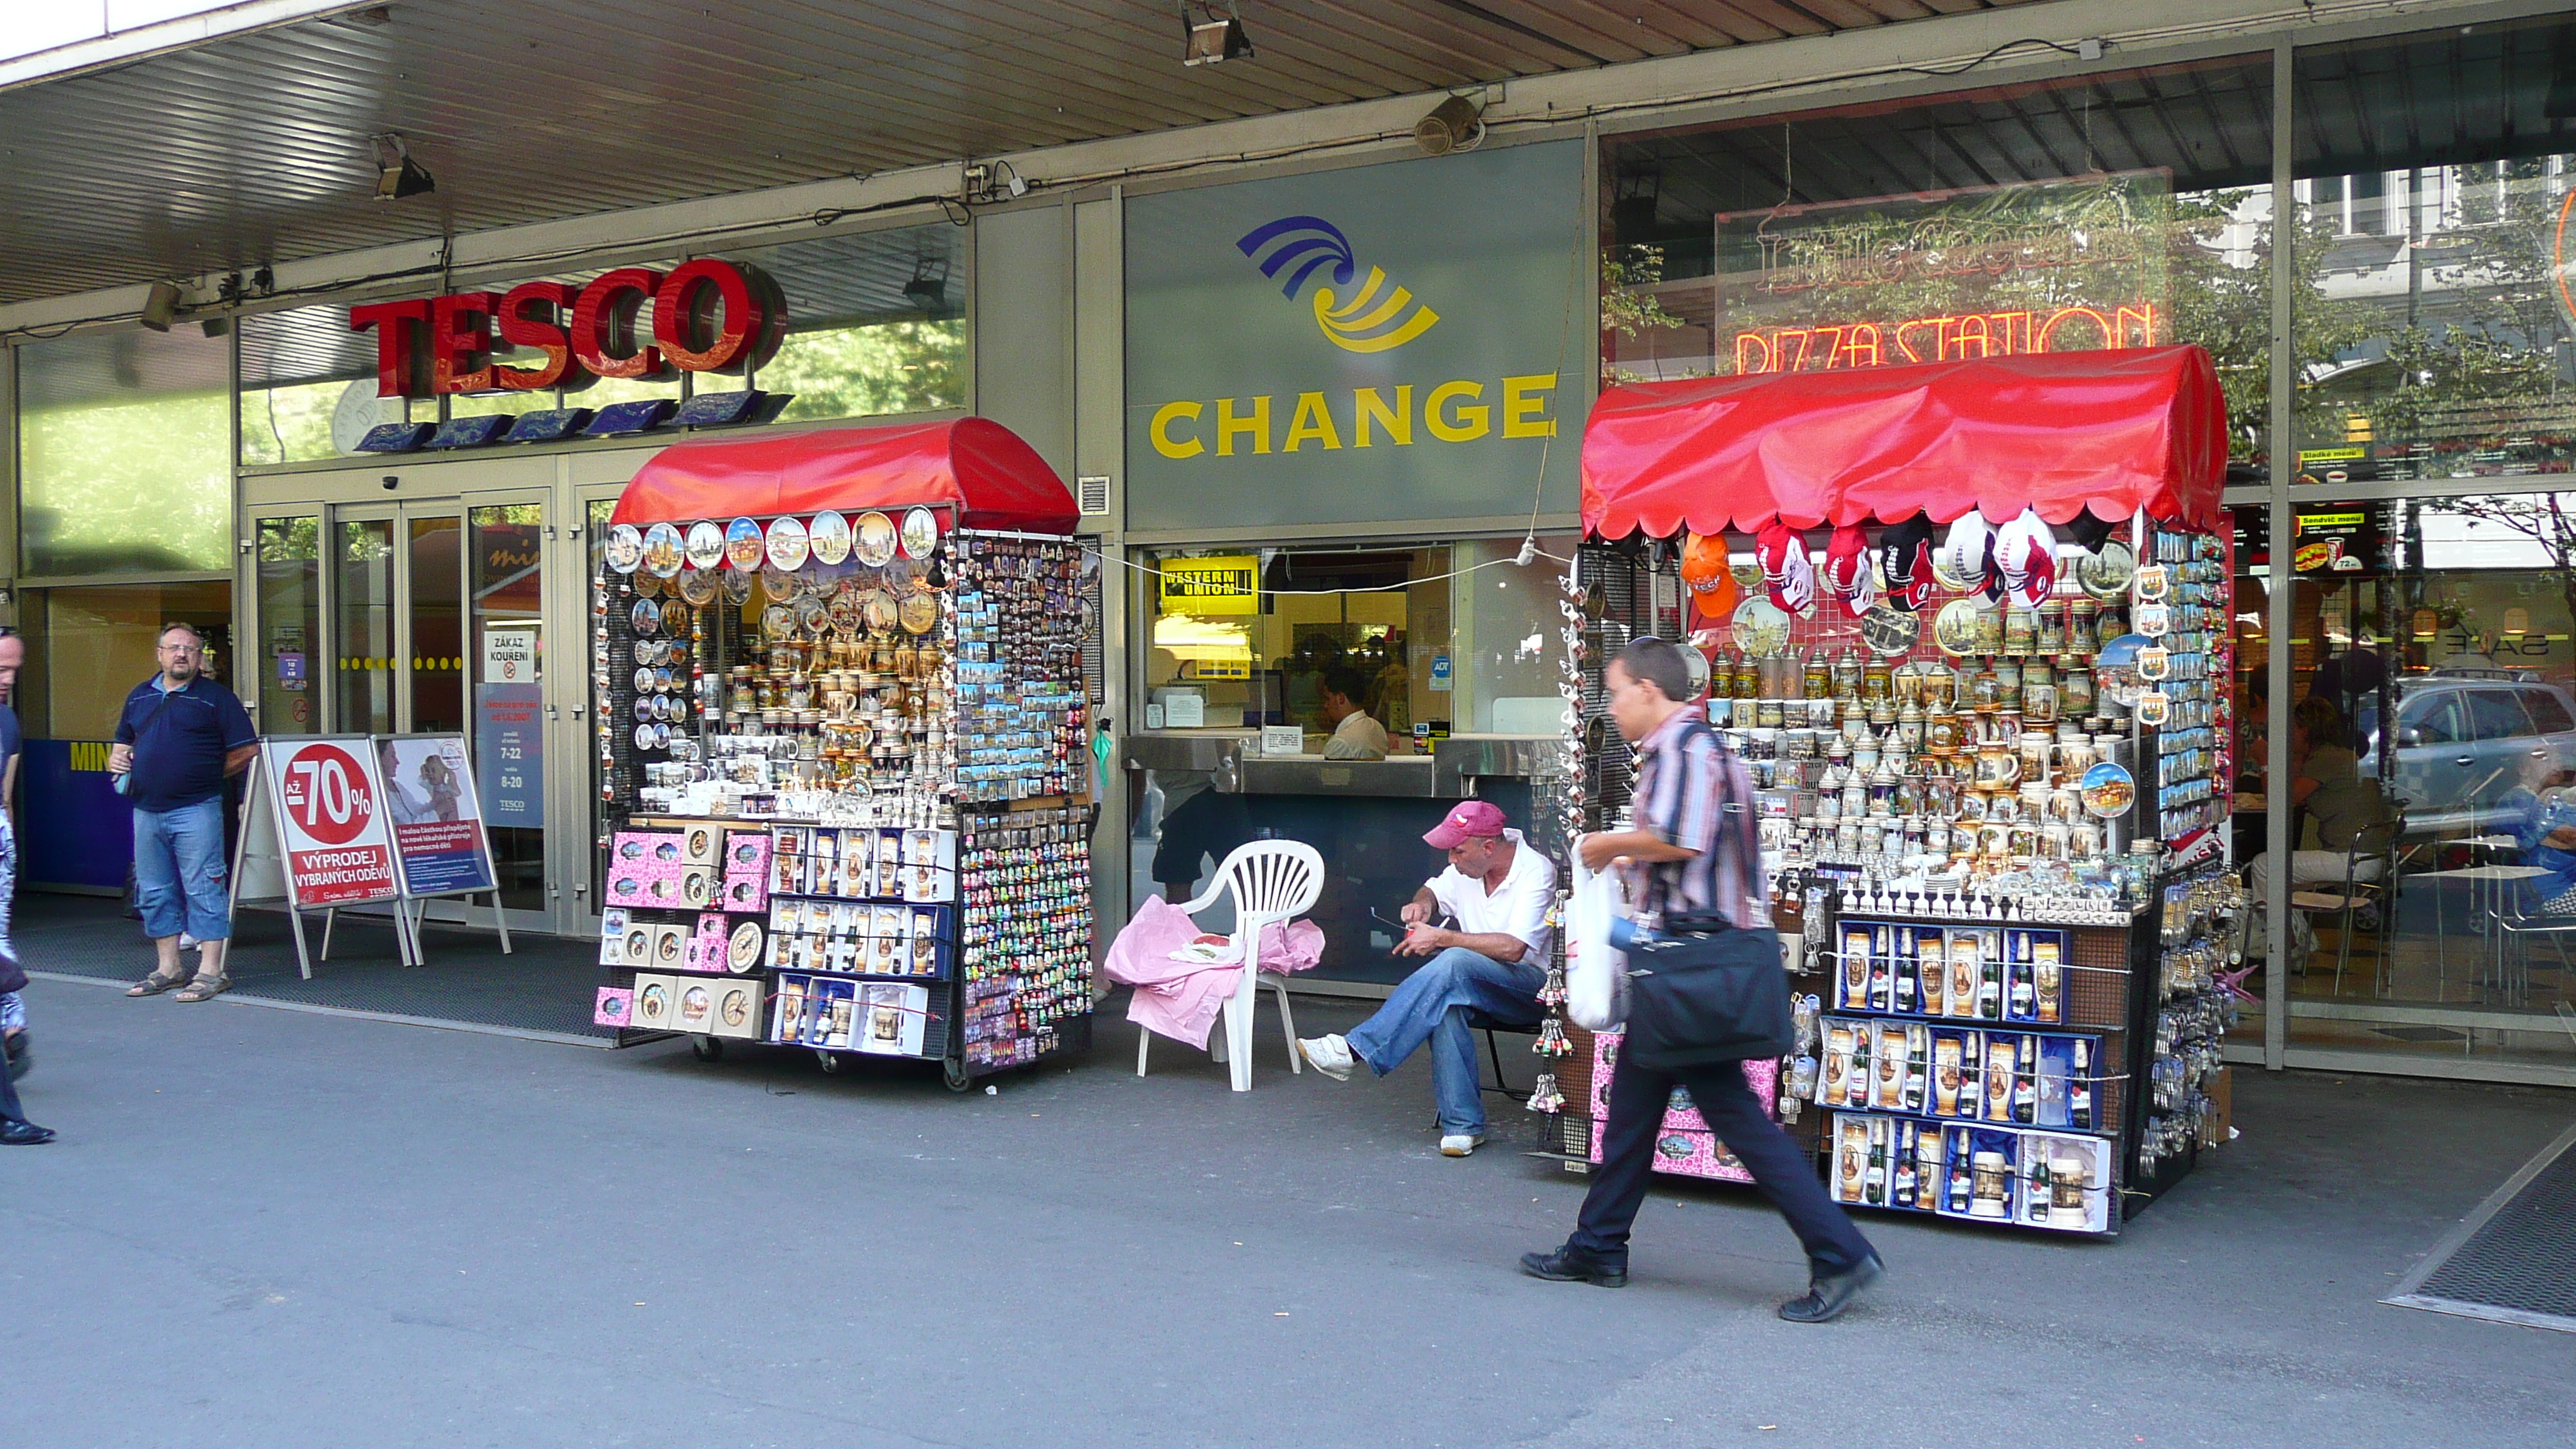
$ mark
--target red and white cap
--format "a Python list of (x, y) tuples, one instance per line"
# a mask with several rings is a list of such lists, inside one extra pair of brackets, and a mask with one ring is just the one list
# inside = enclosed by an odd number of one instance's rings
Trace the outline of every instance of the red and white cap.
[(2012, 601), (2027, 607), (2036, 607), (2053, 593), (2056, 579), (2055, 536), (2034, 510), (2027, 509), (1996, 532), (1994, 548), (1995, 562)]
[(1980, 512), (1972, 509), (1952, 523), (1935, 559), (1937, 571), (1970, 593), (1983, 594), (1990, 602), (2001, 597), (2001, 581), (1995, 577), (1993, 529)]
[(1878, 582), (1866, 534), (1859, 525), (1848, 524), (1836, 527), (1829, 544), (1822, 572), (1824, 587), (1831, 593), (1848, 617), (1862, 617), (1878, 600)]
[(1451, 850), (1471, 838), (1498, 838), (1504, 836), (1507, 818), (1498, 806), (1483, 800), (1468, 800), (1454, 807), (1443, 820), (1422, 838), (1435, 849)]
[(1771, 602), (1783, 611), (1799, 618), (1811, 617), (1816, 595), (1816, 575), (1801, 532), (1776, 519), (1763, 527), (1757, 536), (1757, 555)]

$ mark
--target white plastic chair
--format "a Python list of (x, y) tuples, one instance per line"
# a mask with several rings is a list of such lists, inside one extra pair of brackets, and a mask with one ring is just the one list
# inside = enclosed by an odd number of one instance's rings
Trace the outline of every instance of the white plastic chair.
[[(1207, 890), (1178, 908), (1194, 916), (1214, 904), (1221, 895), (1231, 892), (1235, 909), (1234, 950), (1244, 967), (1233, 995), (1224, 1005), (1220, 1031), (1210, 1042), (1211, 1058), (1228, 1063), (1233, 1091), (1243, 1092), (1251, 1089), (1252, 1024), (1259, 986), (1266, 980), (1275, 993), (1293, 1074), (1302, 1072), (1285, 975), (1258, 969), (1258, 947), (1262, 932), (1271, 925), (1290, 923), (1312, 907), (1320, 894), (1324, 872), (1322, 857), (1310, 846), (1294, 841), (1262, 840), (1236, 847), (1219, 866)], [(1145, 1076), (1152, 1031), (1139, 1031), (1137, 1074)]]

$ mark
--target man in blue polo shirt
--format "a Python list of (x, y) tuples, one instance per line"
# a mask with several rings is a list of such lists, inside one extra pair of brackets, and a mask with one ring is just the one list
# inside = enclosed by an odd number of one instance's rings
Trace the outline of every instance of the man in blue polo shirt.
[[(135, 866), (140, 909), (156, 950), (156, 970), (128, 990), (128, 996), (150, 996), (184, 985), (177, 1001), (206, 1001), (232, 984), (222, 969), (230, 925), (223, 811), (224, 780), (246, 768), (255, 753), (255, 734), (245, 710), (233, 692), (203, 675), (203, 641), (185, 622), (166, 625), (157, 639), (160, 673), (131, 691), (115, 733), (108, 766), (132, 805)], [(181, 965), (179, 937), (183, 931), (199, 944), (200, 962), (192, 982)]]

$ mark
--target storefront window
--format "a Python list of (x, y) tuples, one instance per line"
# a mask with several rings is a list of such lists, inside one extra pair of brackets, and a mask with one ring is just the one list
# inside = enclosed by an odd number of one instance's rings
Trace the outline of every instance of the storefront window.
[(2567, 473), (2576, 462), (2569, 393), (2576, 380), (2576, 330), (2562, 270), (2576, 133), (2551, 110), (2554, 59), (2576, 44), (2576, 25), (2554, 20), (2306, 50), (2297, 57), (2296, 164), (2302, 286), (2294, 300), (2299, 356), (2300, 485), (2333, 489), (2354, 481), (2492, 478)]
[[(2576, 692), (2576, 493), (2321, 501), (2296, 504), (2290, 605), (2293, 709), (2260, 709), (2247, 730), (2254, 741), (2275, 716), (2285, 723), (2251, 758), (2239, 786), (2291, 812), (2293, 912), (2287, 992), (2289, 1039), (2305, 1047), (2576, 1065), (2558, 1012), (2576, 1008), (2576, 977), (2553, 947), (2552, 928), (2576, 926), (2563, 898), (2576, 879), (2576, 839), (2552, 834), (2576, 816)], [(2267, 657), (2269, 559), (2239, 585), (2243, 649)], [(2239, 814), (2239, 855), (2270, 877), (2260, 811)], [(2239, 529), (2250, 544), (2269, 520), (2243, 509)]]
[(1424, 737), (1451, 732), (1452, 676), (1435, 678), (1434, 666), (1450, 664), (1450, 547), (1428, 546), (1411, 549), (1180, 551), (1159, 555), (1145, 677), (1146, 728), (1248, 727), (1295, 724), (1307, 731), (1309, 753), (1320, 753), (1332, 727), (1323, 710), (1324, 681), (1332, 671), (1351, 669), (1365, 684), (1361, 707), (1387, 729), (1392, 753), (1412, 752), (1417, 723)]
[(1604, 381), (1834, 369), (2109, 347), (2197, 343), (2212, 352), (2229, 397), (2232, 448), (2240, 458), (2259, 454), (2267, 399), (2269, 315), (2269, 60), (2239, 58), (1619, 138), (1605, 143)]
[(22, 571), (30, 576), (91, 576), (115, 573), (215, 572), (230, 568), (231, 481), (227, 461), (228, 344), (189, 330), (158, 334), (137, 328), (85, 334), (15, 347), (20, 414), (18, 429)]
[(196, 627), (205, 640), (204, 670), (212, 679), (235, 684), (230, 632), (232, 586), (228, 581), (56, 588), (30, 592), (27, 612), (31, 642), (22, 684), (30, 674), (41, 678), (42, 696), (21, 722), (29, 736), (101, 741), (111, 736), (128, 692), (158, 671), (156, 646), (160, 629), (169, 622), (186, 622)]
[(256, 720), (264, 734), (312, 734), (321, 728), (319, 698), (314, 683), (316, 666), (328, 660), (319, 650), (322, 623), (320, 519), (314, 514), (259, 519), (254, 526), (258, 624), (264, 636), (264, 661), (255, 699)]

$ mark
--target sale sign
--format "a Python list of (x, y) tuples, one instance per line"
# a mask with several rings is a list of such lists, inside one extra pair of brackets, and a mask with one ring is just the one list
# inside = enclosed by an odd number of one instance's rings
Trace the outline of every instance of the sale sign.
[(365, 739), (262, 740), (262, 781), (277, 828), (291, 902), (298, 908), (340, 906), (394, 899), (397, 889), (384, 789), (369, 756)]
[(495, 882), (473, 776), (461, 734), (374, 737), (378, 773), (391, 822), (404, 895), (411, 898), (492, 891)]

